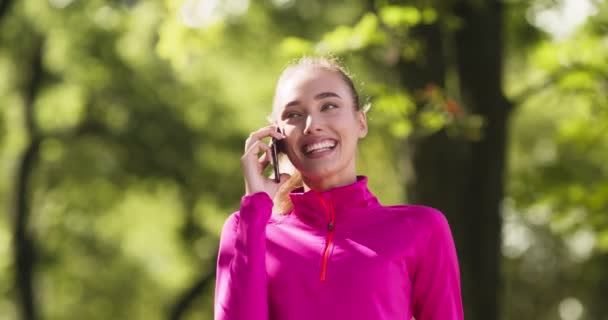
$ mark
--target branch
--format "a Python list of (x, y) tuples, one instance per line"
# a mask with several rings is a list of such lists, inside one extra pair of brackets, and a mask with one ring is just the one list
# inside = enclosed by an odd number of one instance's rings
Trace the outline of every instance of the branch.
[[(185, 292), (182, 295), (173, 306), (170, 311), (168, 319), (171, 320), (177, 320), (181, 319), (192, 303), (194, 302), (195, 298), (202, 294), (207, 287), (211, 286), (215, 277), (215, 266), (213, 266), (212, 271), (206, 274), (203, 274), (194, 285)], [(212, 261), (216, 262), (216, 259), (212, 259)]]

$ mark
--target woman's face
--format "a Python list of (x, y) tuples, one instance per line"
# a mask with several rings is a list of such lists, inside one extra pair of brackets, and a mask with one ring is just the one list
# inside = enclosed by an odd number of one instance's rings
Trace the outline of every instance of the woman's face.
[(305, 182), (328, 187), (344, 185), (355, 181), (356, 177), (355, 159), (358, 140), (367, 133), (367, 127), (365, 114), (355, 108), (352, 94), (348, 86), (337, 72), (317, 67), (300, 67), (282, 80), (277, 89), (275, 104), (275, 112), (278, 124), (286, 136), (285, 145), (287, 154), (291, 162), (301, 173)]

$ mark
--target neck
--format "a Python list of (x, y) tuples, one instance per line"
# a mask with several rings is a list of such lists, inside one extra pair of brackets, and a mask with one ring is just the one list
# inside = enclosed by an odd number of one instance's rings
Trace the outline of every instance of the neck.
[(354, 183), (357, 179), (356, 174), (353, 174), (346, 177), (335, 178), (331, 177), (324, 178), (318, 179), (310, 179), (303, 176), (303, 186), (305, 192), (310, 190), (321, 191), (319, 192), (325, 191), (330, 189), (347, 185)]

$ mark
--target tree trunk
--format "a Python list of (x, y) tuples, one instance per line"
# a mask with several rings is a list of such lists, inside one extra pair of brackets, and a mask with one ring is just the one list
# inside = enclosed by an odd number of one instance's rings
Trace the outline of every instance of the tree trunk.
[(35, 249), (33, 237), (28, 228), (30, 214), (31, 186), (31, 177), (39, 157), (39, 149), (42, 138), (36, 127), (34, 119), (34, 101), (40, 87), (43, 76), (42, 57), (42, 46), (39, 42), (34, 50), (31, 73), (25, 87), (24, 104), (24, 112), (25, 126), (30, 140), (19, 162), (15, 179), (14, 196), (14, 238), (13, 242), (15, 266), (15, 284), (18, 294), (18, 309), (22, 320), (34, 320), (39, 318), (35, 302), (34, 287), (34, 273)]
[[(185, 314), (190, 307), (195, 302), (196, 298), (200, 296), (214, 284), (215, 276), (215, 267), (214, 265), (211, 271), (200, 276), (198, 280), (180, 296), (170, 310), (168, 317), (169, 320), (177, 320), (182, 319)], [(213, 260), (214, 262), (217, 260)]]
[(444, 212), (451, 226), (456, 244), (460, 263), (465, 314), (466, 319), (498, 319), (499, 313), (500, 283), (499, 279), (501, 227), (500, 204), (504, 194), (505, 154), (506, 154), (508, 121), (511, 105), (502, 92), (502, 8), (499, 0), (492, 0), (483, 5), (469, 1), (460, 1), (452, 9), (454, 14), (461, 18), (463, 24), (454, 34), (450, 42), (450, 52), (455, 55), (453, 67), (445, 57), (445, 49), (440, 45), (447, 35), (442, 35), (438, 25), (434, 27), (438, 31), (422, 31), (417, 34), (429, 45), (423, 46), (424, 56), (434, 64), (427, 64), (425, 69), (412, 73), (412, 66), (404, 64), (401, 71), (404, 76), (404, 84), (410, 90), (418, 90), (431, 82), (441, 85), (445, 78), (446, 64), (454, 68), (458, 76), (458, 88), (464, 104), (472, 113), (484, 116), (485, 122), (480, 141), (467, 141), (461, 138), (449, 138), (444, 131), (427, 137), (407, 140), (405, 147), (404, 162), (411, 170), (407, 177), (408, 202), (430, 205)]
[(10, 10), (11, 6), (12, 6), (14, 1), (12, 0), (0, 0), (0, 23), (1, 23), (3, 19)]
[[(184, 290), (170, 307), (167, 319), (172, 320), (177, 320), (182, 319), (198, 298), (199, 299), (214, 284), (217, 255), (214, 255), (208, 264), (204, 264), (199, 267), (203, 272), (195, 282), (189, 287)], [(180, 237), (187, 249), (192, 251), (194, 249), (192, 244), (198, 239), (204, 236), (205, 231), (196, 223), (194, 212), (199, 193), (193, 186), (188, 186), (186, 180), (182, 177), (175, 177), (179, 181), (183, 188), (181, 193), (186, 213), (184, 224), (180, 231)]]
[(32, 140), (23, 155), (20, 162), (16, 179), (15, 192), (15, 201), (14, 242), (15, 280), (15, 284), (18, 291), (18, 309), (23, 320), (33, 320), (38, 319), (34, 296), (33, 271), (35, 256), (35, 249), (32, 236), (27, 229), (30, 211), (28, 191), (29, 187), (30, 176), (38, 155), (40, 142), (39, 139)]
[(590, 288), (588, 295), (588, 299), (583, 299), (583, 304), (589, 309), (585, 310), (583, 318), (588, 319), (593, 319), (604, 320), (608, 319), (608, 307), (605, 302), (608, 295), (608, 277), (605, 276), (605, 272), (608, 268), (608, 253), (604, 252), (605, 253), (599, 253), (588, 262), (583, 272), (589, 275), (585, 277), (585, 283), (581, 286), (584, 288)]

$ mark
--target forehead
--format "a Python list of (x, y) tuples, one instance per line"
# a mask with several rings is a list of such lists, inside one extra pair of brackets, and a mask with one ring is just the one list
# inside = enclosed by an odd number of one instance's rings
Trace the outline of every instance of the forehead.
[(349, 87), (339, 73), (335, 71), (317, 67), (301, 67), (296, 69), (290, 74), (286, 78), (282, 79), (277, 89), (278, 106), (281, 108), (286, 104), (295, 100), (302, 100), (311, 99), (316, 95), (323, 92), (334, 92), (344, 99), (351, 99), (351, 95)]

